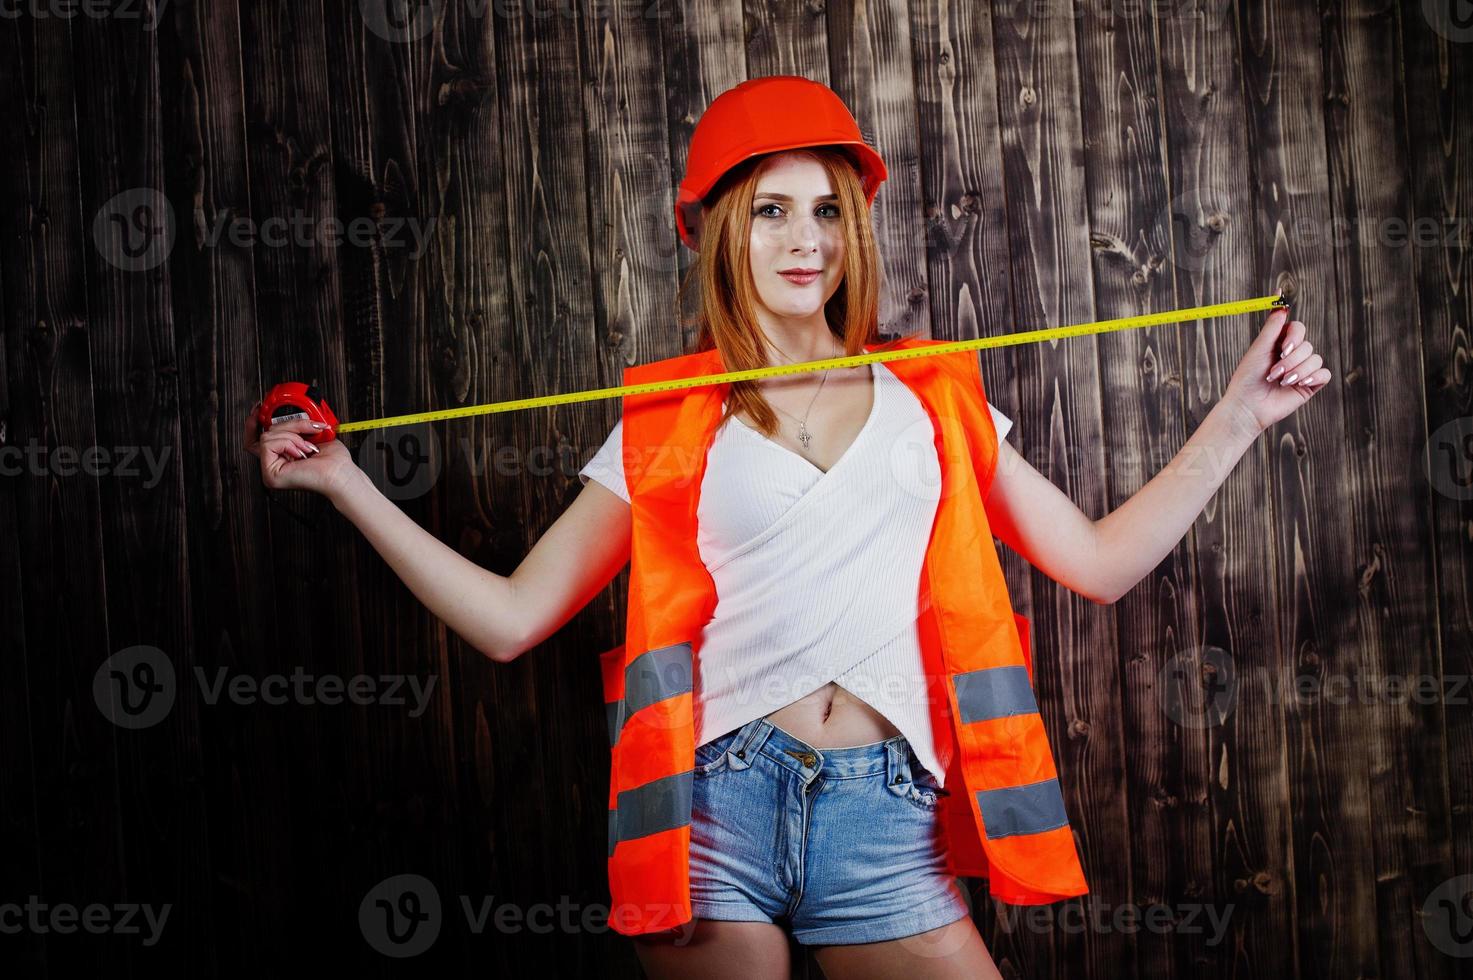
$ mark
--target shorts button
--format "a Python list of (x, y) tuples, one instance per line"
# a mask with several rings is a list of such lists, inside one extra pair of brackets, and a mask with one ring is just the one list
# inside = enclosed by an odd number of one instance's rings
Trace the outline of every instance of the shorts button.
[(892, 785), (899, 785), (905, 781), (901, 775), (897, 774), (893, 780)]
[(745, 759), (745, 750), (740, 750), (736, 752), (737, 758)]

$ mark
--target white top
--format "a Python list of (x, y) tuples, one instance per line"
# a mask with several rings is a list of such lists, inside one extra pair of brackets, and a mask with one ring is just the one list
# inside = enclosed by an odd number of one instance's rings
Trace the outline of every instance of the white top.
[[(920, 575), (939, 499), (940, 469), (930, 417), (911, 389), (881, 362), (873, 364), (874, 398), (870, 416), (849, 448), (827, 472), (734, 417), (718, 429), (708, 454), (698, 504), (698, 551), (715, 584), (717, 603), (703, 631), (693, 674), (697, 746), (770, 713), (834, 681), (884, 715), (908, 739), (922, 763), (944, 783), (952, 739), (934, 739), (917, 623)], [(623, 469), (622, 419), (579, 475), (585, 484), (591, 477), (629, 501)], [(999, 441), (1009, 432), (1011, 419), (991, 409)]]

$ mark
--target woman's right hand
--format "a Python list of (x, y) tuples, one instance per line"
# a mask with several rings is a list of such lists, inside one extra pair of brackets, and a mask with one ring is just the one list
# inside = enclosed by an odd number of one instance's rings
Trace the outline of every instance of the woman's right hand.
[(303, 489), (330, 497), (346, 486), (359, 470), (348, 450), (337, 437), (320, 444), (309, 442), (304, 436), (320, 431), (319, 424), (306, 419), (276, 423), (262, 434), (256, 414), (259, 401), (247, 416), (244, 432), (244, 449), (259, 458), (263, 483), (270, 489)]

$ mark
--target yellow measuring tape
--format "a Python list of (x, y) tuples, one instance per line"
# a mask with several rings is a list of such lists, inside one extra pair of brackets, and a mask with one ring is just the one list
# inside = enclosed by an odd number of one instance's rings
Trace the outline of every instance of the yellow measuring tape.
[(1287, 306), (1281, 295), (1277, 294), (1257, 298), (1107, 320), (927, 346), (917, 349), (882, 351), (790, 364), (648, 383), (596, 389), (338, 424), (336, 431), (340, 433), (618, 397), (835, 368), (846, 368), (863, 364), (1015, 345), (1157, 325), (1215, 318)]

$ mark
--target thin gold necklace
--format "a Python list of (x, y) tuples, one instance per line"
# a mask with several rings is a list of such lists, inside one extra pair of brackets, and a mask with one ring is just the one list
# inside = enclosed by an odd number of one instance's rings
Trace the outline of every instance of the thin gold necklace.
[[(822, 372), (823, 377), (802, 419), (798, 419), (799, 423), (798, 438), (802, 445), (804, 450), (807, 451), (812, 437), (806, 426), (806, 420), (811, 411), (813, 405), (826, 382), (830, 368)], [(768, 343), (791, 363), (798, 363), (779, 348), (769, 338)], [(798, 418), (774, 405), (771, 406), (791, 418)], [(836, 340), (836, 351), (834, 356), (838, 357), (837, 342)]]

